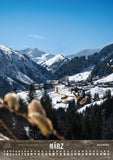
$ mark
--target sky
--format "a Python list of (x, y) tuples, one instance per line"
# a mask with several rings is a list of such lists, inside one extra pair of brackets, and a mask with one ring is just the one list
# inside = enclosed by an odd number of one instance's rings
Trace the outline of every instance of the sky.
[(56, 54), (60, 54), (67, 55), (76, 53), (84, 49), (88, 49), (101, 48), (109, 44), (113, 43), (113, 0), (0, 0), (0, 43), (10, 48), (17, 50), (28, 48), (37, 48), (44, 51), (48, 53)]

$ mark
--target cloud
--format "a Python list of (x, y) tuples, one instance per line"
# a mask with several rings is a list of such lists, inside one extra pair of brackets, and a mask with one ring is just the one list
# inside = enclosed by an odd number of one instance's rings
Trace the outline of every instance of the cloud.
[(30, 37), (38, 39), (44, 39), (45, 37), (40, 35), (34, 34), (30, 34), (29, 37)]

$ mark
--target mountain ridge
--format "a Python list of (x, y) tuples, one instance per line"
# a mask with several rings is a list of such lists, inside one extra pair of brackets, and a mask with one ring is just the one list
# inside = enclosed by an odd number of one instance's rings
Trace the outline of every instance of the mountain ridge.
[(43, 51), (41, 51), (37, 48), (31, 49), (32, 48), (28, 48), (26, 49), (17, 51), (23, 55), (26, 55), (30, 58), (35, 62), (38, 64), (42, 64), (46, 61), (53, 57), (54, 57), (54, 55), (49, 53), (47, 53)]
[(13, 50), (6, 47), (2, 45), (0, 45), (0, 80), (1, 78), (0, 84), (0, 88), (3, 88), (3, 87), (6, 82), (6, 86), (4, 87), (4, 92), (8, 91), (9, 89), (7, 88), (10, 88), (10, 90), (14, 88), (21, 89), (25, 89), (29, 84), (34, 83), (41, 83), (43, 82), (47, 79), (49, 79), (50, 73), (50, 72), (46, 70), (46, 69), (41, 66), (37, 64), (28, 57), (23, 55), (18, 52), (14, 51)]
[(65, 56), (58, 54), (60, 55), (57, 55), (50, 59), (44, 63), (43, 64), (42, 66), (46, 68), (53, 73), (57, 71), (61, 66), (69, 61), (70, 60), (66, 57), (63, 57)]
[[(45, 83), (46, 80), (53, 79), (53, 80), (57, 79), (57, 80), (62, 78), (66, 76), (71, 76), (82, 72), (86, 69), (92, 66), (93, 66), (91, 73), (91, 77), (93, 78), (97, 77), (97, 76), (101, 78), (108, 75), (112, 73), (112, 72), (111, 68), (107, 66), (108, 62), (113, 65), (113, 44), (109, 44), (111, 45), (106, 46), (103, 48), (98, 52), (88, 56), (88, 57), (83, 56), (79, 57), (75, 57), (71, 59), (61, 55), (57, 55), (51, 58), (42, 64), (40, 65), (35, 62), (29, 57), (25, 54), (25, 55), (4, 46), (5, 45), (0, 45), (0, 68), (1, 66), (0, 75), (0, 83), (1, 91), (3, 91), (3, 87), (5, 83), (5, 92), (11, 90), (15, 88), (23, 90), (24, 89), (30, 84), (33, 83)], [(46, 55), (45, 51), (43, 55)]]
[[(65, 76), (70, 76), (76, 74), (80, 72), (86, 68), (93, 65), (95, 66), (94, 68), (95, 70), (96, 64), (98, 67), (99, 63), (103, 63), (105, 58), (108, 56), (112, 55), (113, 49), (113, 44), (106, 46), (99, 51), (101, 52), (95, 53), (92, 55), (90, 55), (86, 58), (85, 56), (77, 57), (72, 58), (68, 63), (63, 65), (54, 73), (53, 78), (56, 79), (63, 78)], [(95, 71), (99, 73), (99, 70), (98, 69)], [(96, 74), (92, 74), (94, 78), (95, 75)], [(94, 73), (94, 70), (92, 70), (92, 73)], [(100, 71), (104, 72), (103, 69)], [(109, 73), (111, 73), (110, 70), (109, 68)], [(108, 69), (108, 66), (105, 67)], [(97, 75), (99, 75), (98, 73)]]
[(73, 58), (77, 56), (78, 57), (83, 56), (88, 57), (88, 56), (100, 51), (100, 49), (83, 49), (85, 50), (81, 50), (81, 51), (74, 54), (73, 54), (66, 56), (69, 58)]

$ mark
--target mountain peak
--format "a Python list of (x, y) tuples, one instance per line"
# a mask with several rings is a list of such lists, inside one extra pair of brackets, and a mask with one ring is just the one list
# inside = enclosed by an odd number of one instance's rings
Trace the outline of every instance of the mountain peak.
[(28, 48), (23, 50), (17, 51), (20, 53), (26, 55), (38, 64), (42, 64), (43, 63), (49, 59), (55, 56), (49, 53), (45, 53), (44, 51), (40, 51), (38, 48), (30, 49), (32, 48)]
[(0, 49), (5, 52), (12, 52), (10, 51), (12, 50), (7, 47), (1, 44), (0, 45)]
[(44, 53), (45, 55), (45, 52), (44, 51), (40, 51), (38, 48), (30, 49), (32, 48), (28, 48), (26, 49), (18, 51), (22, 54), (24, 54), (31, 58), (41, 57)]
[(68, 58), (65, 57), (60, 54), (57, 55), (52, 58), (48, 60), (44, 63), (43, 62), (43, 66), (47, 68), (47, 69), (53, 73), (60, 67), (69, 60), (68, 59)]
[(66, 58), (59, 54), (57, 55), (45, 62), (46, 65), (50, 66), (56, 62), (60, 61), (65, 59)]
[(12, 50), (12, 49), (5, 46), (1, 44), (0, 45), (0, 51), (1, 49), (3, 53), (9, 56), (13, 55), (11, 54), (18, 56), (18, 57), (22, 57), (24, 56), (18, 53), (20, 52), (16, 51)]

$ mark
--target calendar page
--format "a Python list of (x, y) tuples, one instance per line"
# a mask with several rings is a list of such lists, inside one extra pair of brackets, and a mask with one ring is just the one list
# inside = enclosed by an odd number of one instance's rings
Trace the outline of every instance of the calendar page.
[(0, 160), (35, 159), (49, 160), (57, 159), (96, 160), (113, 159), (113, 0), (55, 0), (0, 0)]

